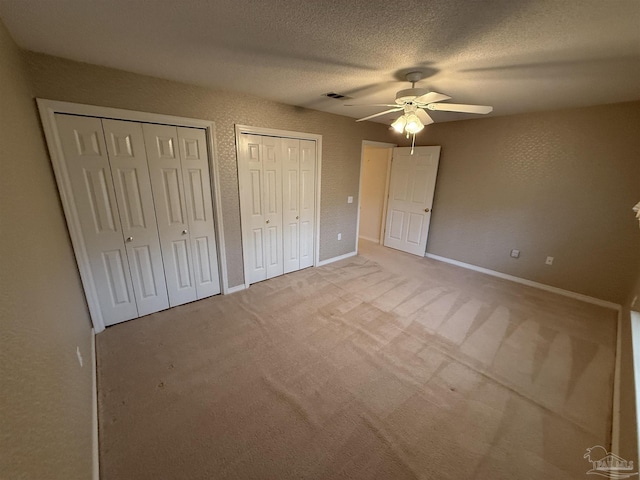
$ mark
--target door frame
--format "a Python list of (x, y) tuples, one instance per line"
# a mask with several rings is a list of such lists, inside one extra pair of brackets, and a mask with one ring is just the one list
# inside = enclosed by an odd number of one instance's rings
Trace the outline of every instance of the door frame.
[(247, 262), (248, 242), (249, 235), (248, 228), (242, 214), (242, 191), (245, 186), (243, 185), (244, 181), (239, 174), (240, 150), (240, 139), (242, 134), (248, 134), (304, 140), (311, 140), (316, 142), (316, 187), (315, 210), (314, 260), (313, 267), (318, 266), (319, 262), (320, 242), (320, 215), (322, 155), (322, 135), (277, 129), (236, 124), (235, 126), (236, 148), (236, 165), (238, 169), (238, 177), (241, 229), (243, 260), (244, 288), (249, 288), (250, 284), (248, 280), (249, 276), (249, 267)]
[(95, 332), (100, 333), (106, 328), (99, 305), (96, 289), (89, 266), (88, 254), (85, 247), (68, 173), (66, 169), (62, 147), (59, 137), (55, 116), (58, 113), (110, 119), (170, 125), (180, 127), (192, 127), (204, 129), (206, 133), (209, 162), (210, 181), (212, 192), (215, 232), (218, 249), (218, 258), (220, 283), (223, 295), (229, 293), (227, 267), (222, 212), (221, 193), (214, 123), (209, 121), (168, 115), (50, 100), (38, 98), (36, 100), (57, 185), (87, 302)]
[(361, 148), (360, 173), (359, 177), (358, 196), (357, 222), (356, 235), (356, 254), (358, 251), (358, 247), (360, 224), (360, 218), (362, 198), (362, 184), (365, 149), (368, 146), (373, 147), (386, 148), (390, 150), (390, 155), (388, 160), (383, 205), (381, 228), (379, 235), (378, 244), (382, 244), (385, 230), (390, 177), (393, 149), (398, 146), (397, 144), (377, 141), (363, 140)]

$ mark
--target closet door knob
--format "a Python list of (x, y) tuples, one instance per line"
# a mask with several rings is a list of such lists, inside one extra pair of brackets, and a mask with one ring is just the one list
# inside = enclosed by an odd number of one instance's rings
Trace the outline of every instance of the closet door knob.
[(300, 219), (299, 218), (299, 216), (296, 216), (296, 220)]
[(187, 231), (186, 229), (182, 231), (182, 234), (185, 235), (189, 232)]
[(425, 210), (423, 210), (427, 213), (431, 210), (429, 208), (425, 208)]
[(266, 223), (269, 224), (270, 222), (270, 220), (266, 220)]
[(131, 242), (133, 239), (133, 237), (131, 236), (127, 237), (126, 240), (127, 242)]

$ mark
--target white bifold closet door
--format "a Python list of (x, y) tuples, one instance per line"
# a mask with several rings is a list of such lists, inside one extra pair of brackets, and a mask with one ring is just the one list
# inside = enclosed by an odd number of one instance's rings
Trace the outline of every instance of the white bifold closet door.
[(70, 196), (79, 217), (69, 225), (79, 224), (87, 258), (78, 257), (80, 262), (88, 262), (93, 282), (85, 282), (85, 288), (95, 289), (91, 297), (97, 297), (106, 326), (219, 293), (220, 289), (206, 135), (204, 130), (61, 114), (56, 114), (56, 125), (64, 156), (64, 163), (71, 185), (63, 190)]
[(103, 120), (103, 126), (119, 210), (121, 223), (139, 315), (146, 315), (169, 307), (154, 204), (141, 124), (123, 121)]
[(283, 216), (284, 226), (283, 230), (284, 252), (284, 274), (314, 265), (313, 264), (313, 248), (314, 244), (313, 231), (315, 212), (315, 141), (301, 140), (282, 138), (283, 162)]
[(157, 221), (170, 305), (175, 306), (212, 295), (220, 292), (210, 188), (209, 183), (205, 136), (202, 130), (152, 124), (143, 124), (144, 137), (147, 148), (148, 162), (154, 199), (156, 207)]
[(315, 212), (315, 198), (316, 146), (314, 141), (246, 134), (242, 134), (240, 140), (239, 170), (241, 191), (241, 204), (245, 251), (245, 261), (249, 284), (313, 265)]
[(110, 166), (104, 139), (101, 119), (94, 118), (56, 114), (56, 123), (65, 159), (65, 164), (70, 182), (71, 192), (76, 209), (86, 252), (95, 287), (95, 291), (105, 323), (109, 325), (138, 317), (138, 312), (130, 272), (128, 257), (123, 239), (123, 235)]

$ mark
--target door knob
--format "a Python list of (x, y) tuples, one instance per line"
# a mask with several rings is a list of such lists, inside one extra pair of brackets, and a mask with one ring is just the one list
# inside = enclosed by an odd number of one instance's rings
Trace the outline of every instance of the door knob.
[(266, 220), (266, 223), (269, 224), (270, 222), (270, 220)]
[(427, 213), (431, 210), (429, 208), (425, 208), (425, 210), (423, 210)]
[(296, 216), (296, 220), (300, 219), (299, 218), (299, 216)]
[(182, 231), (182, 234), (185, 235), (189, 232), (187, 231), (186, 229)]
[(133, 237), (131, 236), (127, 237), (126, 240), (127, 242), (131, 242), (133, 239)]

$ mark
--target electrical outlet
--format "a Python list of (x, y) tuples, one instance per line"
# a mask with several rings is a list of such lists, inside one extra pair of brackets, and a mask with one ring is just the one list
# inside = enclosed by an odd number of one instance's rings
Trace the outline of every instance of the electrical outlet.
[(545, 261), (546, 265), (552, 265), (554, 260), (554, 257), (548, 256)]
[(77, 346), (77, 348), (76, 352), (79, 363), (82, 368), (83, 366), (83, 358), (79, 348), (79, 346)]
[(348, 205), (349, 204), (353, 203), (353, 196), (348, 196), (347, 201)]
[(338, 240), (341, 240), (342, 238), (342, 234), (340, 233), (338, 233)]
[(513, 258), (519, 258), (520, 254), (520, 251), (516, 249), (512, 249), (510, 253), (510, 256)]

